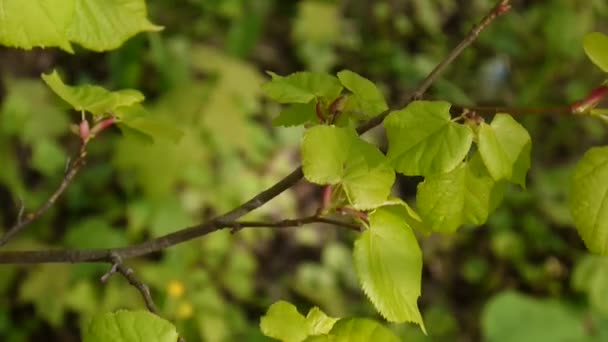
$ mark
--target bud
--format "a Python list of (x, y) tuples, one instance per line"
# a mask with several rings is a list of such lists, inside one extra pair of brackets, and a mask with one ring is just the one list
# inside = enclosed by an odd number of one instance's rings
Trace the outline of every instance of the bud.
[(85, 119), (83, 119), (79, 125), (79, 129), (78, 133), (80, 137), (83, 141), (85, 141), (89, 138), (90, 134), (90, 129), (89, 122)]
[(608, 95), (608, 86), (600, 86), (591, 91), (587, 97), (581, 100), (574, 102), (570, 107), (573, 113), (577, 114), (581, 114), (585, 113), (594, 108)]

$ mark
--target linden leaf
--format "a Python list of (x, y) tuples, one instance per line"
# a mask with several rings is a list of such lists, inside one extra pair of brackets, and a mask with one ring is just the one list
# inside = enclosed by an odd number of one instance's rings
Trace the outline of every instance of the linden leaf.
[(473, 140), (473, 133), (469, 127), (452, 121), (449, 114), (450, 104), (442, 101), (433, 102), (429, 101), (416, 101), (409, 104), (405, 109), (390, 113), (384, 122), (389, 143), (387, 157), (394, 166), (396, 171), (408, 175), (421, 175), (426, 176), (438, 173), (451, 171), (462, 161), (468, 152)]

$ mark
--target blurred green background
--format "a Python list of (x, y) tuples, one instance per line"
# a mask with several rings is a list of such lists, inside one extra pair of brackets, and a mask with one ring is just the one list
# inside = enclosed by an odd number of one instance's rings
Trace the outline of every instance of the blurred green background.
[[(113, 89), (136, 88), (145, 93), (151, 114), (170, 119), (187, 133), (180, 143), (148, 145), (122, 137), (117, 129), (105, 132), (89, 146), (89, 162), (53, 209), (6, 247), (12, 249), (40, 249), (52, 246), (87, 248), (122, 246), (176, 230), (234, 207), (281, 178), (297, 165), (301, 129), (273, 128), (270, 123), (281, 107), (262, 98), (260, 88), (269, 69), (282, 75), (304, 69), (333, 72), (348, 68), (376, 81), (394, 106), (400, 105), (414, 87), (492, 5), (492, 0), (289, 1), (285, 0), (149, 0), (150, 20), (166, 28), (158, 34), (139, 34), (117, 50), (101, 54), (80, 50), (73, 56), (54, 49), (29, 51), (0, 48), (0, 227), (3, 231), (15, 221), (21, 200), (29, 210), (38, 207), (60, 183), (66, 159), (78, 150), (78, 138), (69, 132), (69, 124), (79, 122), (79, 114), (70, 111), (42, 84), (39, 74), (58, 67), (72, 84), (91, 82)], [(429, 334), (425, 337), (416, 326), (406, 324), (391, 326), (406, 341), (608, 341), (608, 259), (589, 255), (573, 227), (566, 204), (570, 171), (587, 148), (607, 142), (606, 129), (598, 120), (549, 116), (520, 118), (533, 137), (533, 161), (526, 191), (511, 187), (502, 206), (483, 227), (463, 227), (457, 234), (420, 237), (424, 258), (421, 307)], [(304, 312), (314, 304), (333, 316), (363, 316), (381, 319), (359, 289), (351, 261), (352, 233), (322, 225), (286, 230), (244, 230), (235, 235), (222, 231), (128, 264), (150, 286), (163, 317), (175, 322), (188, 341), (266, 341), (257, 328), (260, 317), (276, 299), (290, 300)], [(582, 36), (589, 31), (608, 32), (608, 3), (604, 0), (514, 1), (514, 11), (496, 22), (449, 69), (428, 93), (428, 97), (462, 104), (553, 107), (566, 105), (584, 96), (606, 77), (583, 56)], [(102, 285), (99, 280), (107, 265), (0, 266), (0, 341), (79, 341), (79, 332), (93, 314), (119, 308), (145, 308), (139, 294), (119, 276)], [(303, 182), (247, 217), (251, 219), (279, 219), (312, 213), (318, 204), (319, 189)], [(411, 201), (418, 178), (401, 178), (396, 192)], [(383, 145), (383, 132), (380, 128), (369, 136)]]

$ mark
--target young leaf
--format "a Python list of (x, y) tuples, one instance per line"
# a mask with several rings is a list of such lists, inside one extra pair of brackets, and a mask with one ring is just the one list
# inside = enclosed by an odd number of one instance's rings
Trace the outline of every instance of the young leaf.
[(176, 342), (178, 335), (174, 325), (158, 316), (146, 311), (131, 311), (121, 310), (114, 313), (106, 313), (93, 318), (83, 336), (83, 342), (130, 341), (135, 342), (139, 341), (160, 342)]
[(171, 123), (159, 120), (150, 116), (148, 112), (139, 103), (131, 106), (117, 108), (114, 112), (118, 120), (118, 125), (124, 136), (128, 135), (146, 142), (153, 142), (158, 139), (163, 140), (168, 140), (177, 143), (183, 135), (183, 131)]
[(287, 76), (281, 76), (274, 74), (272, 80), (263, 85), (262, 88), (266, 95), (272, 99), (280, 103), (308, 103), (317, 97), (321, 97), (332, 100), (338, 96), (342, 90), (342, 86), (336, 77), (325, 73), (305, 72), (298, 72)]
[(397, 171), (406, 175), (421, 175), (426, 176), (438, 173), (451, 171), (461, 162), (468, 152), (473, 139), (473, 133), (469, 127), (451, 121), (449, 111), (451, 104), (441, 101), (416, 101), (409, 104), (405, 109), (390, 113), (384, 122), (386, 128), (389, 145), (387, 156)]
[(384, 342), (400, 342), (399, 338), (390, 330), (386, 327), (375, 321), (363, 318), (352, 318), (350, 319), (342, 319), (336, 323), (330, 333), (327, 337), (323, 337), (317, 340), (312, 340), (310, 341), (353, 342), (367, 342), (371, 341)]
[(353, 254), (356, 271), (364, 291), (376, 308), (389, 322), (413, 322), (420, 325), (421, 329), (425, 330), (421, 315), (418, 308), (417, 300), (421, 292), (422, 255), (416, 239), (411, 229), (397, 210), (393, 207), (380, 207), (369, 215), (369, 229), (362, 233), (355, 243)]
[(504, 179), (525, 186), (525, 177), (530, 165), (531, 138), (525, 128), (516, 121), (508, 114), (497, 114), (490, 125), (482, 123), (478, 135), (478, 141), (479, 151), (484, 162), (490, 174), (494, 180), (499, 180)]
[(605, 72), (608, 72), (608, 36), (602, 33), (598, 32), (593, 32), (586, 35), (583, 43), (585, 52), (592, 62)]
[(52, 2), (37, 0), (29, 1), (1, 1), (2, 13), (0, 20), (0, 44), (31, 50), (34, 47), (42, 47), (57, 46), (68, 52), (73, 53), (70, 42), (75, 42), (90, 50), (101, 51), (115, 49), (132, 36), (143, 31), (158, 31), (163, 28), (148, 22), (145, 0), (56, 0)]
[(51, 74), (42, 74), (41, 76), (45, 83), (60, 97), (78, 111), (86, 111), (91, 113), (95, 116), (100, 116), (113, 111), (120, 107), (130, 106), (143, 101), (145, 97), (139, 91), (130, 89), (111, 92), (101, 87), (89, 85), (77, 86), (69, 86), (64, 84), (55, 69)]
[(345, 88), (352, 92), (362, 112), (369, 117), (374, 116), (388, 109), (388, 107), (383, 96), (374, 83), (367, 79), (349, 70), (343, 70), (337, 74), (340, 81)]
[(395, 176), (391, 167), (387, 165), (384, 155), (374, 145), (360, 139), (353, 128), (345, 128), (323, 125), (313, 127), (305, 132), (302, 144), (302, 161), (304, 176), (311, 182), (323, 185), (341, 183), (352, 205), (358, 209), (371, 209), (381, 204), (388, 198)]
[(309, 335), (321, 335), (329, 333), (334, 325), (339, 319), (327, 316), (326, 314), (317, 307), (312, 307), (314, 308), (310, 309), (306, 317), (306, 322), (308, 326), (308, 331)]
[(423, 182), (418, 185), (417, 200), (417, 207), (422, 218), (431, 225), (431, 230), (441, 232), (454, 232), (463, 224), (469, 223), (478, 225), (485, 222), (492, 208), (496, 206), (492, 193), (495, 183), (486, 170), (482, 170), (476, 165), (481, 163), (464, 162), (455, 169), (447, 173), (428, 176)]
[(588, 150), (575, 168), (570, 188), (569, 207), (577, 229), (585, 244), (591, 252), (603, 255), (608, 255), (608, 147), (598, 147)]
[(295, 103), (290, 105), (281, 111), (281, 113), (271, 122), (275, 126), (285, 126), (285, 127), (302, 125), (313, 122), (319, 122), (315, 113), (315, 104), (313, 100), (312, 102), (308, 103)]
[(292, 304), (285, 301), (278, 301), (270, 306), (265, 316), (261, 317), (260, 327), (263, 334), (270, 337), (278, 339), (285, 342), (299, 342), (305, 340), (309, 334), (309, 326), (305, 317), (299, 313), (296, 307)]

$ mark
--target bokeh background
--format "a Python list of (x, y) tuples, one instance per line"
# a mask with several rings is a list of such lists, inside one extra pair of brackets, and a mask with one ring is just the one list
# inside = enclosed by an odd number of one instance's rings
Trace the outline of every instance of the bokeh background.
[[(396, 109), (414, 87), (493, 4), (491, 0), (290, 1), (286, 0), (149, 0), (150, 20), (166, 27), (161, 33), (137, 35), (116, 51), (101, 54), (80, 50), (73, 56), (55, 49), (27, 51), (0, 48), (0, 227), (3, 231), (15, 221), (21, 200), (31, 210), (43, 202), (60, 182), (67, 157), (78, 151), (78, 138), (69, 132), (69, 124), (79, 122), (79, 114), (68, 110), (42, 83), (39, 74), (58, 67), (72, 84), (91, 82), (113, 89), (136, 88), (145, 93), (151, 114), (171, 120), (187, 133), (178, 144), (165, 143), (149, 145), (122, 137), (117, 129), (105, 132), (89, 146), (89, 162), (54, 208), (5, 249), (39, 249), (53, 246), (86, 248), (121, 246), (159, 236), (233, 208), (287, 174), (297, 163), (301, 129), (272, 127), (271, 122), (281, 108), (263, 98), (260, 89), (268, 69), (283, 75), (303, 69), (332, 72), (348, 68), (376, 81)], [(510, 187), (503, 204), (483, 227), (463, 227), (457, 234), (420, 237), (424, 258), (421, 307), (429, 334), (425, 337), (416, 326), (406, 324), (390, 326), (406, 341), (608, 341), (608, 259), (588, 255), (572, 224), (566, 204), (571, 168), (589, 147), (607, 143), (606, 125), (592, 119), (561, 117), (557, 115), (519, 117), (533, 137), (533, 160), (526, 191)], [(174, 322), (189, 341), (266, 341), (257, 328), (260, 317), (276, 299), (290, 300), (303, 312), (316, 305), (333, 316), (363, 316), (381, 319), (359, 289), (351, 260), (353, 233), (321, 225), (278, 231), (267, 229), (244, 230), (236, 234), (219, 232), (128, 264), (150, 286), (163, 316)], [(449, 69), (426, 96), (463, 105), (503, 105), (517, 107), (562, 107), (580, 98), (606, 77), (585, 58), (581, 44), (585, 32), (608, 31), (608, 3), (604, 0), (514, 1), (514, 11), (496, 22)], [(65, 265), (1, 266), (0, 271), (0, 341), (79, 341), (79, 331), (95, 313), (122, 308), (144, 309), (140, 295), (119, 276), (102, 285), (99, 280), (107, 265)], [(252, 214), (249, 219), (279, 219), (312, 213), (318, 204), (319, 189), (303, 182)], [(401, 178), (395, 192), (413, 202), (418, 178)], [(377, 129), (367, 136), (383, 146), (383, 129)]]

